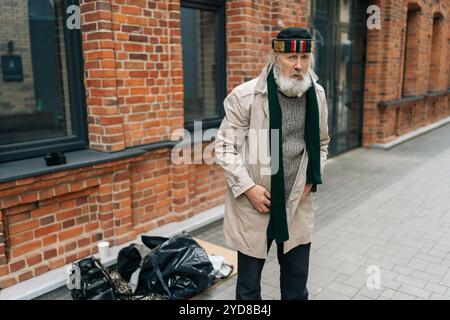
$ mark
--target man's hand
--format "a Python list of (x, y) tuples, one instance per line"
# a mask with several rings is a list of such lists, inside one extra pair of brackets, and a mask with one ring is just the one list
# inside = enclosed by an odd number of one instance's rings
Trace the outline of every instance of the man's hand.
[(267, 189), (262, 186), (258, 185), (256, 185), (248, 189), (245, 193), (246, 197), (248, 198), (252, 205), (258, 212), (263, 213), (268, 213), (270, 210), (270, 201), (271, 197), (270, 193)]
[(312, 184), (306, 184), (302, 195), (301, 198), (300, 202), (303, 202), (304, 200), (310, 192), (312, 187)]

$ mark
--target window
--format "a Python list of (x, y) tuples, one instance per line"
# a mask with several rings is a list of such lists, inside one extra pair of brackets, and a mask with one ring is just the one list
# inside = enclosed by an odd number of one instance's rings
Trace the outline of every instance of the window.
[(83, 84), (81, 41), (80, 30), (66, 28), (67, 12), (67, 7), (78, 3), (72, 0), (37, 1), (33, 0), (2, 0), (0, 4), (0, 16), (2, 20), (2, 29), (0, 36), (1, 73), (0, 78), (0, 162), (42, 155), (47, 152), (60, 151), (68, 151), (86, 147), (87, 142), (85, 94)]
[(203, 128), (218, 127), (223, 116), (223, 110), (222, 106), (226, 91), (225, 58), (225, 12), (224, 1), (182, 1), (181, 14), (181, 25), (183, 60), (185, 128), (193, 130), (193, 121), (203, 120)]

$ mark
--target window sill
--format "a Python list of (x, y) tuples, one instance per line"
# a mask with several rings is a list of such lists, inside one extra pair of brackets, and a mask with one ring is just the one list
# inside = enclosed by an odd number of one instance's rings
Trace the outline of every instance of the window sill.
[(77, 168), (124, 159), (141, 155), (145, 153), (145, 151), (139, 148), (134, 148), (110, 154), (90, 149), (64, 153), (66, 154), (67, 164), (52, 166), (47, 166), (43, 157), (39, 157), (15, 161), (0, 164), (0, 183), (51, 173)]
[(378, 106), (385, 109), (391, 107), (396, 107), (403, 104), (408, 103), (413, 103), (421, 100), (438, 97), (444, 96), (449, 94), (450, 90), (443, 90), (445, 91), (434, 92), (430, 92), (424, 95), (414, 96), (403, 97), (399, 99), (387, 101), (382, 101), (378, 103)]
[(112, 153), (106, 153), (90, 149), (69, 152), (65, 153), (67, 162), (65, 165), (47, 166), (43, 156), (39, 157), (9, 162), (0, 164), (0, 183), (46, 174), (104, 163), (110, 162), (143, 155), (148, 152), (161, 149), (185, 146), (191, 144), (206, 142), (210, 142), (215, 139), (217, 132), (215, 131), (210, 137), (200, 136), (202, 137), (194, 136), (191, 141), (162, 141), (130, 148), (123, 151)]

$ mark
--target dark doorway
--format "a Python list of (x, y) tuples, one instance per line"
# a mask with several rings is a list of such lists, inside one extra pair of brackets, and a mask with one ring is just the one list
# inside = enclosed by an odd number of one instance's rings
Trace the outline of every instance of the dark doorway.
[(311, 26), (314, 30), (314, 35), (316, 39), (315, 49), (316, 67), (316, 72), (320, 78), (318, 82), (325, 88), (327, 96), (329, 115), (328, 120), (329, 132), (331, 139), (329, 150), (331, 156), (335, 155), (360, 146), (362, 134), (362, 120), (364, 89), (364, 76), (366, 45), (366, 10), (369, 2), (357, 0), (311, 0)]

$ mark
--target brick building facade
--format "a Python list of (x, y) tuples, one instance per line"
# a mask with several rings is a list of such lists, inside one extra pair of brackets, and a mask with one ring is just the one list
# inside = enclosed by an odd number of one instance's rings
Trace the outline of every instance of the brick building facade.
[(367, 47), (366, 84), (364, 108), (363, 146), (369, 146), (374, 143), (381, 142), (387, 142), (413, 130), (449, 116), (449, 97), (448, 90), (450, 86), (448, 45), (449, 37), (449, 21), (448, 17), (450, 3), (446, 1), (375, 1), (372, 3), (380, 6), (383, 17), (383, 33), (376, 30), (369, 30)]
[[(116, 245), (135, 239), (139, 234), (173, 221), (180, 221), (223, 202), (226, 185), (220, 167), (206, 163), (174, 165), (171, 160), (172, 147), (171, 136), (174, 131), (185, 127), (184, 83), (181, 14), (184, 0), (80, 0), (81, 27), (87, 133), (87, 150), (73, 151), (78, 160), (71, 164), (69, 152), (68, 164), (50, 169), (43, 164), (35, 165), (36, 158), (14, 160), (0, 165), (7, 168), (8, 174), (0, 176), (0, 288), (4, 288), (59, 267), (96, 252), (96, 242), (103, 238)], [(402, 1), (374, 0), (366, 3), (379, 6), (381, 14), (381, 30), (367, 30), (365, 46), (353, 46), (365, 60), (353, 61), (354, 68), (364, 72), (363, 82), (358, 84), (364, 88), (364, 97), (356, 107), (362, 120), (360, 146), (368, 147), (374, 143), (387, 142), (415, 129), (450, 116), (449, 93), (449, 26), (450, 0), (432, 0)], [(224, 31), (225, 43), (223, 55), (226, 61), (224, 95), (237, 85), (258, 75), (270, 49), (271, 39), (281, 28), (294, 25), (314, 27), (315, 8), (328, 1), (287, 0), (277, 1), (260, 0), (259, 1), (211, 1), (224, 13), (225, 25)], [(1, 83), (0, 101), (6, 92), (20, 92), (22, 85)], [(203, 72), (216, 77), (221, 73), (205, 58)], [(36, 170), (15, 173), (16, 164), (36, 166)], [(205, 83), (205, 99), (212, 102), (211, 84)], [(208, 147), (208, 142), (197, 142), (195, 146)], [(25, 80), (27, 61), (23, 56)], [(365, 18), (365, 6), (360, 9)], [(26, 50), (25, 44), (18, 50)]]

